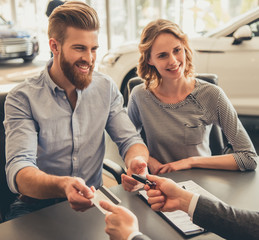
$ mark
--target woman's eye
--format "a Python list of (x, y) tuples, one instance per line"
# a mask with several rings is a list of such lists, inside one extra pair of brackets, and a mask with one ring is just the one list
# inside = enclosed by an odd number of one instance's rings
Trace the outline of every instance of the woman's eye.
[(161, 54), (157, 57), (159, 58), (163, 58), (166, 57), (166, 54)]
[(175, 53), (179, 53), (181, 50), (181, 48), (178, 48), (174, 50)]

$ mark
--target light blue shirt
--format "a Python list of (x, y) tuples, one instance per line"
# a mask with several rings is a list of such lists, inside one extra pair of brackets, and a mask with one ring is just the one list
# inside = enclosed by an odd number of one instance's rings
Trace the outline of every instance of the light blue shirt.
[(96, 72), (93, 73), (93, 79), (91, 84), (84, 90), (77, 90), (78, 97), (75, 109), (73, 111), (64, 90), (57, 86), (51, 79), (49, 75), (48, 70), (53, 61), (50, 61), (44, 71), (37, 77), (25, 81), (15, 88), (8, 94), (5, 105), (5, 119), (4, 123), (6, 134), (6, 157), (7, 161), (6, 168), (8, 185), (13, 192), (18, 192), (15, 180), (16, 175), (18, 171), (25, 167), (30, 166), (37, 168), (49, 174), (61, 176), (75, 176), (83, 178), (88, 186), (94, 185), (97, 189), (102, 183), (102, 167), (105, 150), (105, 130), (116, 143), (123, 158), (130, 146), (136, 143), (143, 143), (134, 126), (129, 119), (123, 105), (123, 98), (115, 84), (109, 77)]

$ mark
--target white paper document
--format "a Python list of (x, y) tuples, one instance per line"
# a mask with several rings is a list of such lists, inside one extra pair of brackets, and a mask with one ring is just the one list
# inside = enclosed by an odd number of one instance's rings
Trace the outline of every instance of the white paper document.
[[(205, 231), (204, 229), (197, 225), (193, 223), (188, 214), (180, 210), (176, 210), (178, 211), (170, 212), (159, 212), (159, 214), (169, 222), (169, 224), (173, 225), (185, 235), (191, 235), (200, 233)], [(208, 197), (216, 199), (220, 201), (222, 201), (216, 197), (191, 180), (187, 180), (189, 181), (185, 181), (177, 183), (180, 187), (184, 188), (189, 191), (207, 196)], [(142, 190), (138, 192), (143, 198), (148, 199), (148, 197), (145, 190)]]

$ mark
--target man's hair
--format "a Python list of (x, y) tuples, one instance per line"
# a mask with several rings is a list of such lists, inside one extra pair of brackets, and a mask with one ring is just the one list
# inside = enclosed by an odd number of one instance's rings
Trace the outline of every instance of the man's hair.
[(89, 31), (93, 31), (97, 30), (98, 32), (100, 26), (98, 17), (97, 13), (93, 8), (82, 2), (76, 1), (71, 1), (64, 4), (54, 9), (52, 13), (49, 18), (48, 35), (49, 38), (54, 38), (62, 44), (64, 43), (66, 31), (67, 27), (72, 27)]
[(194, 76), (194, 67), (192, 61), (193, 54), (188, 42), (188, 36), (182, 32), (178, 25), (168, 20), (159, 19), (149, 23), (143, 30), (139, 46), (140, 55), (138, 67), (137, 71), (139, 76), (145, 80), (146, 89), (151, 86), (156, 86), (160, 85), (162, 79), (161, 76), (155, 67), (148, 64), (150, 57), (152, 47), (154, 42), (158, 36), (162, 33), (168, 33), (174, 35), (183, 45), (186, 55), (186, 66), (184, 74), (186, 76)]

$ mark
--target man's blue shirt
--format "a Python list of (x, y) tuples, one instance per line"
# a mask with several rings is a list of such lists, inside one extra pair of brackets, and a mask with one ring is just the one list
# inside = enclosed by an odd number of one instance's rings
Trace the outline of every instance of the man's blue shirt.
[(25, 81), (8, 93), (5, 105), (5, 119), (4, 123), (6, 134), (6, 156), (7, 162), (6, 166), (7, 178), (10, 189), (14, 192), (18, 192), (15, 180), (17, 172), (23, 168), (29, 166), (35, 167), (49, 174), (61, 176), (75, 176), (83, 178), (88, 186), (94, 185), (97, 188), (102, 184), (102, 167), (105, 150), (105, 130), (116, 143), (123, 158), (130, 146), (136, 143), (143, 143), (141, 139), (127, 115), (126, 111), (123, 107), (123, 98), (115, 84), (109, 77), (96, 72), (93, 73), (93, 79), (90, 85), (84, 90), (77, 90), (77, 102), (74, 111), (71, 107), (65, 92), (52, 81), (49, 75), (48, 70), (53, 61), (50, 61), (44, 71), (37, 77)]

